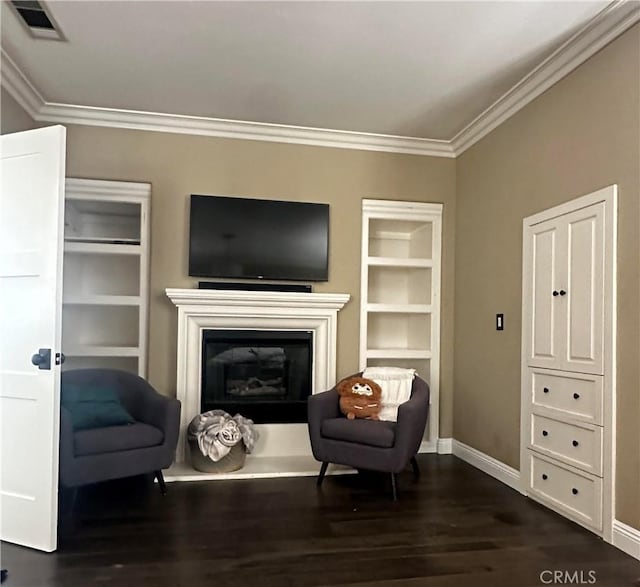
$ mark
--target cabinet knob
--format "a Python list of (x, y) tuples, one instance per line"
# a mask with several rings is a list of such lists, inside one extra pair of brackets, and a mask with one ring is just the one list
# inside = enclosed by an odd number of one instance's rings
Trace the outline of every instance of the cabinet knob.
[(544, 387), (543, 390), (544, 393), (549, 393), (550, 390), (548, 389), (550, 388)]
[(548, 478), (547, 474), (542, 474), (542, 478), (543, 480), (547, 480)]
[(565, 296), (567, 292), (564, 290), (560, 290), (559, 293), (560, 296)]
[(578, 398), (579, 400), (580, 396), (578, 393), (574, 393), (573, 396), (573, 398), (577, 400)]
[(559, 292), (555, 290), (552, 293), (553, 296), (556, 297), (559, 295)]
[(574, 447), (578, 447), (579, 446), (579, 442), (577, 440), (573, 440), (572, 443), (572, 444)]
[(572, 493), (573, 495), (577, 495), (579, 492), (577, 488), (572, 488)]
[(544, 430), (542, 431), (542, 435), (546, 437), (547, 435), (548, 437), (548, 431)]

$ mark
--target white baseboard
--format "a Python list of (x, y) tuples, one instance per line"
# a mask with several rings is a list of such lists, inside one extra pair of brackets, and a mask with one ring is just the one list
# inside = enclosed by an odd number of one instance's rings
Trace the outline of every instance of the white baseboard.
[(524, 494), (521, 486), (520, 475), (519, 471), (484, 453), (459, 441), (452, 439), (452, 454), (500, 481), (519, 492)]
[(453, 438), (439, 438), (437, 445), (437, 454), (452, 454), (452, 446)]
[(418, 451), (419, 454), (424, 453), (451, 454), (452, 450), (451, 448), (452, 438), (440, 438), (435, 442), (431, 441), (423, 440)]
[(640, 530), (625, 524), (617, 520), (613, 520), (613, 531), (612, 544), (624, 552), (637, 559), (640, 560)]

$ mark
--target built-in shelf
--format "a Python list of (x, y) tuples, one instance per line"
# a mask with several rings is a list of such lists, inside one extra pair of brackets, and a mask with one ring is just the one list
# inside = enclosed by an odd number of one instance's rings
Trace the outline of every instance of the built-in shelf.
[(117, 357), (136, 357), (140, 355), (140, 347), (90, 345), (68, 345), (63, 349), (65, 356), (90, 357), (106, 357), (110, 356)]
[(427, 439), (435, 444), (438, 437), (439, 401), (440, 288), (441, 238), (442, 204), (377, 200), (363, 200), (361, 274), (360, 369), (370, 366), (388, 366), (414, 369), (429, 382), (431, 393), (431, 406), (427, 430)]
[(108, 367), (125, 369), (142, 376), (146, 374), (148, 262), (150, 184), (69, 178), (66, 182), (65, 206), (62, 349), (69, 360), (63, 365), (63, 369), (95, 367)]
[(367, 358), (374, 359), (432, 359), (432, 352), (425, 350), (399, 349), (367, 349), (366, 353)]
[(408, 258), (408, 259), (393, 257), (368, 257), (366, 261), (369, 266), (385, 266), (396, 267), (419, 268), (429, 268), (433, 266), (433, 260), (424, 258)]
[(371, 303), (366, 305), (367, 312), (376, 313), (410, 313), (427, 314), (433, 311), (432, 305), (428, 304), (397, 304), (375, 303)]
[(104, 244), (115, 244), (119, 245), (123, 244), (140, 245), (140, 239), (134, 238), (123, 238), (101, 237), (85, 237), (65, 236), (65, 242), (89, 243)]
[(141, 249), (139, 245), (121, 244), (117, 244), (104, 242), (100, 243), (94, 242), (74, 242), (66, 240), (64, 248), (65, 253), (96, 254), (116, 254), (141, 255)]
[(71, 294), (64, 297), (63, 304), (68, 305), (93, 305), (116, 306), (139, 306), (141, 302), (140, 296), (114, 295), (99, 295), (95, 294), (87, 295), (71, 295)]

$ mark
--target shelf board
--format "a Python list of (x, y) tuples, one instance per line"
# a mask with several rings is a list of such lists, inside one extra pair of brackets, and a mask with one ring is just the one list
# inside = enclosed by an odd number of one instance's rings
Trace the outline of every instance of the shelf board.
[(91, 237), (77, 236), (65, 235), (64, 240), (67, 242), (88, 243), (105, 244), (113, 244), (140, 245), (140, 238), (125, 238), (103, 237)]
[(128, 244), (114, 244), (113, 241), (100, 243), (96, 242), (76, 242), (65, 240), (64, 252), (69, 253), (96, 254), (118, 254), (141, 255), (142, 250), (140, 245)]
[(366, 305), (366, 311), (372, 313), (395, 313), (430, 314), (432, 311), (432, 305), (426, 304), (397, 304), (375, 303), (370, 303)]
[(63, 300), (63, 305), (90, 305), (113, 306), (141, 306), (141, 300), (140, 296), (117, 295), (105, 295), (91, 294), (89, 295), (68, 295)]
[(370, 266), (399, 267), (397, 268), (433, 268), (433, 260), (426, 258), (409, 258), (387, 257), (381, 257), (371, 256), (367, 258), (366, 264)]
[(432, 355), (431, 351), (410, 349), (366, 349), (366, 358), (371, 359), (431, 359)]
[(141, 354), (139, 347), (127, 346), (88, 345), (71, 345), (63, 346), (63, 351), (66, 357), (107, 357), (111, 356), (116, 357), (137, 357)]

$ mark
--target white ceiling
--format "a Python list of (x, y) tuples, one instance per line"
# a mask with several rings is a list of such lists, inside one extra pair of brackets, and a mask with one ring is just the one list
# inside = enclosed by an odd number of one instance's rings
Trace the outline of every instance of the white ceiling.
[(6, 3), (2, 2), (2, 47), (47, 102), (383, 134), (449, 140), (608, 5), (609, 1), (419, 2), (331, 2), (55, 1), (46, 5), (66, 38), (66, 42), (33, 39)]

